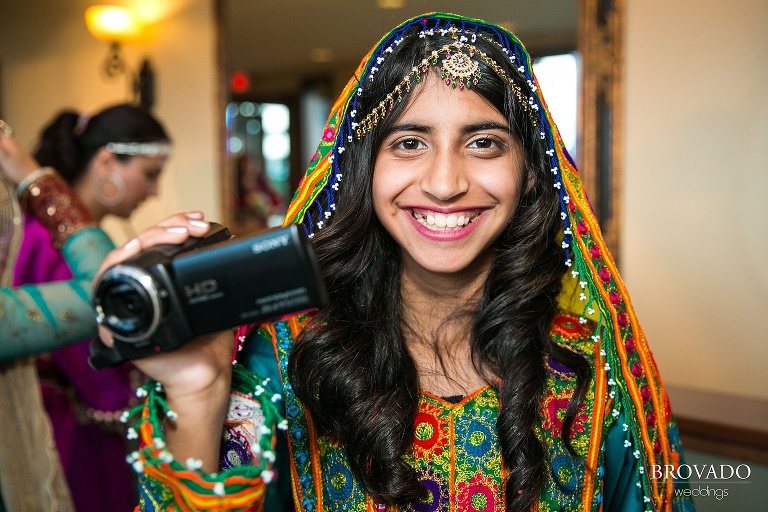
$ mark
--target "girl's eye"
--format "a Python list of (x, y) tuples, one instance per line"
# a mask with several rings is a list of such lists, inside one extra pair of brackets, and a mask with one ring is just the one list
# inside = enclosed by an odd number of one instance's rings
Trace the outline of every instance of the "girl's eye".
[(422, 143), (416, 139), (406, 139), (402, 140), (395, 144), (395, 147), (410, 151), (419, 149), (422, 147)]
[(489, 149), (495, 146), (496, 142), (489, 138), (481, 138), (472, 142), (471, 146), (481, 149)]

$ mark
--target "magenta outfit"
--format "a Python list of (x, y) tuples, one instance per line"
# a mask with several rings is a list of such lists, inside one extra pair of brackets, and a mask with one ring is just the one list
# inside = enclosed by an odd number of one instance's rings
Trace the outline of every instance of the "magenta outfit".
[[(39, 356), (37, 362), (45, 407), (50, 417), (59, 456), (78, 512), (132, 511), (137, 500), (135, 478), (124, 458), (127, 450), (124, 436), (114, 421), (108, 425), (98, 421), (103, 412), (115, 413), (126, 408), (134, 395), (132, 379), (137, 377), (137, 370), (128, 364), (112, 369), (96, 371), (88, 365), (89, 340), (84, 340)], [(36, 218), (25, 216), (24, 235), (14, 272), (14, 286), (67, 280), (73, 277), (63, 257), (52, 246), (50, 237), (46, 229)]]

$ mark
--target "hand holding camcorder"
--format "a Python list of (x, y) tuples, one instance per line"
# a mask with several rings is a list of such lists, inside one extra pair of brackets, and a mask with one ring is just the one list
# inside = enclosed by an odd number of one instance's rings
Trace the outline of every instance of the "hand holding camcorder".
[(99, 323), (111, 332), (115, 347), (109, 348), (97, 338), (91, 344), (90, 364), (98, 369), (161, 352), (176, 349), (198, 336), (250, 323), (260, 323), (299, 311), (321, 307), (327, 302), (327, 292), (313, 252), (306, 238), (295, 225), (272, 230), (243, 239), (234, 239), (225, 227), (212, 223), (209, 232), (202, 238), (191, 237), (183, 244), (154, 246), (106, 270), (94, 285), (93, 304)]

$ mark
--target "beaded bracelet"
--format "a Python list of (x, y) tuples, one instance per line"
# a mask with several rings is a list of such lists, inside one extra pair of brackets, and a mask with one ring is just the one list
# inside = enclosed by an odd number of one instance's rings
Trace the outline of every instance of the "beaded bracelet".
[(53, 175), (57, 172), (51, 167), (41, 167), (31, 173), (26, 177), (17, 185), (16, 190), (16, 194), (17, 198), (21, 198), (22, 194), (35, 182), (43, 177)]
[[(202, 463), (199, 459), (176, 460), (166, 447), (162, 424), (166, 421), (175, 421), (178, 415), (168, 407), (162, 385), (151, 380), (136, 391), (136, 395), (146, 401), (123, 414), (121, 421), (129, 424), (126, 435), (129, 442), (138, 441), (138, 449), (130, 453), (126, 459), (138, 475), (140, 487), (150, 492), (151, 496), (144, 495), (143, 499), (151, 500), (155, 507), (151, 510), (262, 510), (268, 483), (274, 478), (276, 429), (287, 429), (287, 424), (275, 404), (283, 396), (266, 393), (266, 380), (235, 364), (233, 370), (229, 410), (224, 432), (225, 438), (222, 442), (222, 457), (218, 473), (209, 473), (202, 470)], [(235, 438), (249, 449), (237, 452), (243, 457), (230, 457), (227, 448), (226, 437)]]

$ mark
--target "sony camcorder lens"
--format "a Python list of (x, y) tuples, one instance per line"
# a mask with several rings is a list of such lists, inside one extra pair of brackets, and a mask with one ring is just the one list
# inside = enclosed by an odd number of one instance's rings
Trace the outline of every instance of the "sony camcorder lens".
[(101, 280), (96, 295), (99, 299), (97, 307), (101, 324), (109, 330), (115, 338), (131, 343), (147, 342), (156, 329), (160, 321), (162, 313), (160, 300), (152, 277), (141, 270), (128, 266), (118, 266), (107, 270)]
[(131, 337), (139, 335), (150, 325), (152, 312), (148, 303), (149, 299), (145, 290), (137, 286), (135, 282), (118, 282), (105, 293), (102, 308), (105, 316), (104, 322), (110, 330), (122, 335)]

